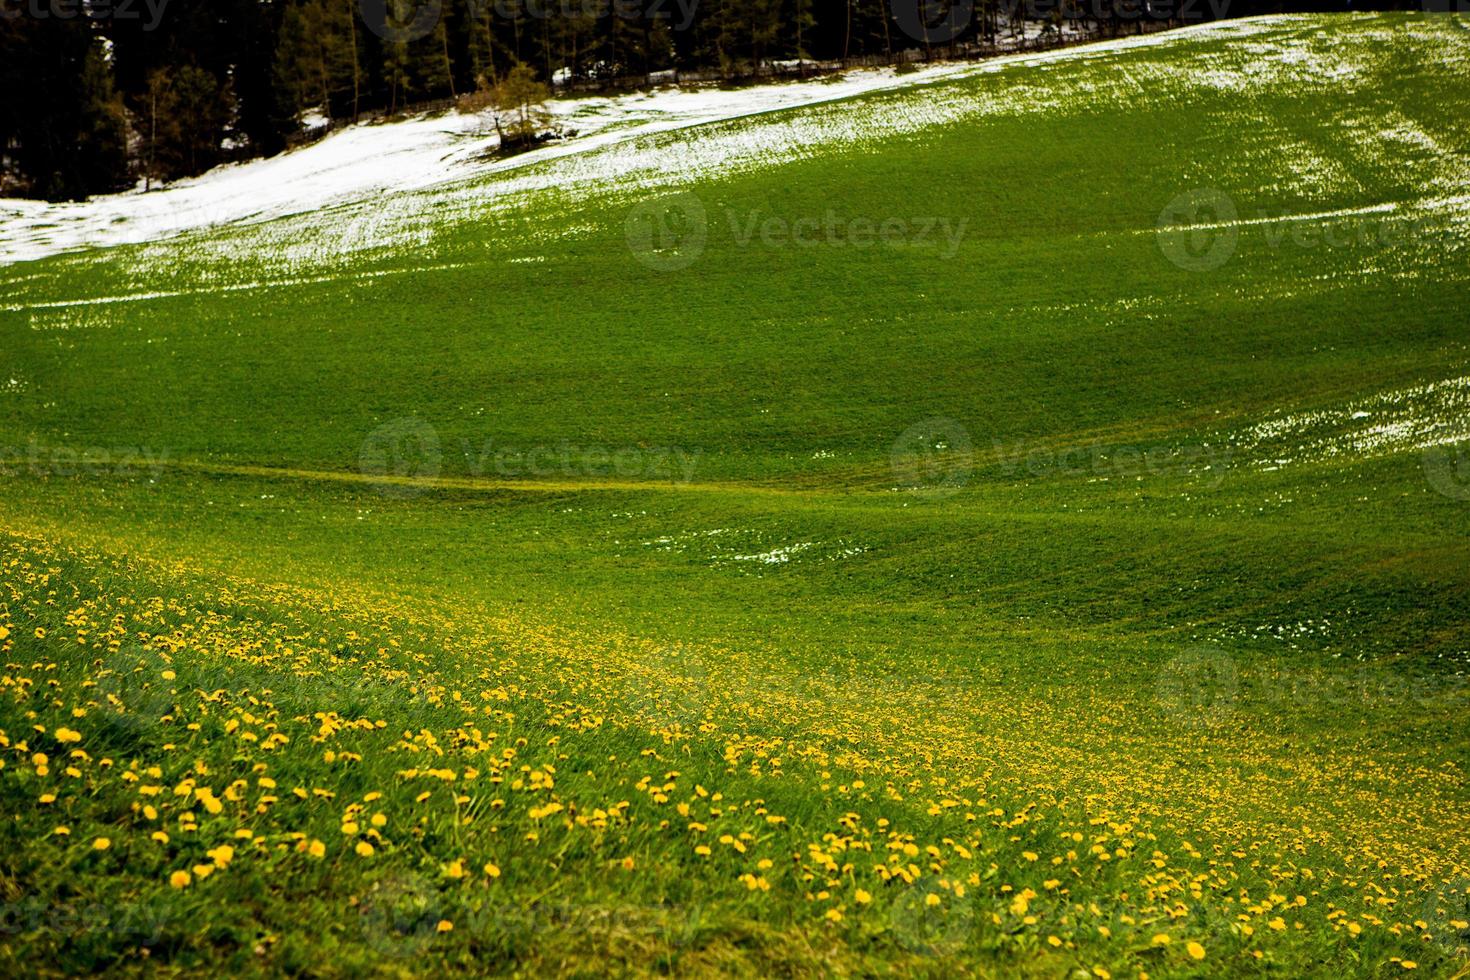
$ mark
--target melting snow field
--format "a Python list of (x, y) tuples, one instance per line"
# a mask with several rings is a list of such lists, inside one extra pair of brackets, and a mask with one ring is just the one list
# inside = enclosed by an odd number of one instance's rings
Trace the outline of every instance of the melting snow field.
[[(255, 223), (515, 171), (561, 159), (563, 165), (522, 181), (492, 184), (496, 193), (580, 183), (637, 174), (642, 185), (671, 183), (740, 162), (798, 152), (801, 145), (911, 130), (963, 116), (979, 107), (971, 92), (940, 91), (885, 122), (870, 117), (845, 115), (826, 125), (814, 114), (743, 131), (737, 137), (651, 148), (643, 138), (673, 130), (887, 91), (912, 89), (998, 71), (1017, 64), (1038, 65), (1104, 56), (1118, 51), (1176, 43), (1184, 33), (1248, 35), (1256, 28), (1236, 21), (971, 63), (936, 64), (902, 75), (889, 68), (851, 70), (838, 76), (730, 90), (663, 88), (648, 93), (555, 100), (551, 105), (557, 127), (569, 137), (535, 151), (502, 160), (486, 156), (498, 143), (480, 119), (450, 113), (348, 127), (306, 147), (265, 160), (225, 166), (160, 189), (102, 196), (80, 204), (0, 199), (0, 265), (86, 248), (159, 241), (193, 230), (235, 223)], [(582, 164), (564, 158), (591, 157)], [(622, 145), (617, 152), (592, 153)]]
[(963, 75), (977, 66), (946, 64), (899, 76), (890, 69), (855, 70), (836, 78), (760, 86), (736, 90), (668, 88), (626, 95), (556, 100), (550, 104), (557, 126), (568, 138), (536, 151), (504, 160), (488, 157), (499, 141), (479, 118), (451, 112), (347, 127), (309, 146), (268, 159), (219, 167), (199, 177), (152, 190), (100, 196), (82, 204), (0, 200), (0, 262), (22, 261), (87, 247), (151, 242), (192, 230), (239, 222), (256, 222), (358, 201), (385, 193), (422, 190), (465, 179), (510, 170), (658, 132)]
[(1336, 408), (1276, 416), (1246, 429), (1232, 442), (1252, 458), (1255, 465), (1272, 470), (1294, 463), (1339, 456), (1374, 457), (1453, 444), (1470, 438), (1470, 375), (1385, 392)]

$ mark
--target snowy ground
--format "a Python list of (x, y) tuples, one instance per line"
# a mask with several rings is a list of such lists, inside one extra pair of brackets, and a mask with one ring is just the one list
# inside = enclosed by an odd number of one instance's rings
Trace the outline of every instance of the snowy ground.
[(86, 202), (57, 204), (0, 198), (0, 265), (91, 247), (156, 241), (197, 228), (240, 222), (256, 222), (408, 190), (419, 190), (601, 147), (652, 133), (995, 70), (1017, 62), (1031, 63), (1090, 56), (1121, 48), (1166, 43), (1187, 31), (1229, 29), (1229, 22), (980, 62), (934, 65), (901, 76), (890, 69), (851, 70), (839, 76), (730, 90), (665, 88), (648, 93), (560, 100), (551, 104), (559, 124), (576, 135), (552, 145), (506, 160), (483, 159), (497, 141), (478, 119), (449, 114), (349, 127), (307, 147), (269, 159), (221, 167), (199, 177), (152, 191), (100, 196)]

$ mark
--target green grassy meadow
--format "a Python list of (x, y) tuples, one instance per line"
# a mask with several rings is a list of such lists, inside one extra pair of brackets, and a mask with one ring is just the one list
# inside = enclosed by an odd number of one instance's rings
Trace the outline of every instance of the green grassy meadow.
[(450, 186), (262, 223), (0, 266), (0, 972), (31, 974), (563, 975), (1465, 976), (1470, 960), (1470, 105), (1470, 30), (1446, 15), (1261, 18), (990, 66), (924, 85), (632, 139)]

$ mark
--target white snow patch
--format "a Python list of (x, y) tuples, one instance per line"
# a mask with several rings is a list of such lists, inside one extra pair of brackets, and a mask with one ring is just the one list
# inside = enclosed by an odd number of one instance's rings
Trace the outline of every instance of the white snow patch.
[(728, 560), (757, 562), (768, 565), (776, 565), (788, 563), (796, 555), (815, 546), (813, 542), (802, 542), (776, 548), (763, 553), (743, 555), (731, 555)]
[(1271, 470), (1303, 461), (1346, 456), (1368, 458), (1453, 444), (1470, 438), (1470, 374), (1430, 383), (1384, 392), (1342, 407), (1281, 415), (1249, 427), (1230, 440), (1245, 453), (1265, 454), (1254, 465)]
[[(1235, 20), (979, 62), (932, 65), (900, 76), (891, 68), (851, 70), (839, 76), (730, 90), (670, 88), (619, 96), (556, 100), (550, 105), (557, 123), (576, 136), (505, 160), (485, 157), (497, 144), (477, 118), (448, 114), (350, 126), (304, 148), (264, 160), (224, 166), (160, 190), (101, 196), (79, 204), (0, 199), (0, 265), (87, 248), (160, 241), (183, 233), (224, 224), (251, 223), (450, 184), (621, 144), (655, 133), (861, 95), (996, 72), (1016, 64), (1033, 65), (1098, 58), (1118, 51), (1179, 43), (1183, 36), (1206, 32), (1242, 37), (1274, 28), (1271, 23)], [(640, 172), (644, 186), (673, 183), (745, 159), (771, 156), (770, 130), (752, 128), (725, 140), (706, 140), (704, 146), (600, 154), (592, 167), (548, 172), (527, 182), (496, 185), (491, 195), (542, 186), (558, 186)], [(864, 138), (866, 118), (853, 118), (777, 131), (788, 154), (813, 141)], [(986, 102), (978, 93), (957, 103), (951, 90), (930, 110), (886, 128), (898, 132), (946, 121), (982, 108)], [(377, 246), (389, 243), (371, 223), (353, 233)]]

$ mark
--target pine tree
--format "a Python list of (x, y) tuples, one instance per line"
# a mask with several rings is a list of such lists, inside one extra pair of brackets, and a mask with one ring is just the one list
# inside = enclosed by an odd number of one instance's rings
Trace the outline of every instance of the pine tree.
[(230, 121), (233, 101), (227, 86), (222, 86), (211, 73), (193, 65), (185, 65), (175, 69), (158, 69), (150, 74), (144, 96), (135, 102), (135, 125), (140, 134), (143, 148), (142, 172), (148, 180), (170, 180), (198, 174), (220, 162), (222, 138)]
[(454, 95), (453, 78), (453, 67), (449, 57), (445, 19), (441, 16), (436, 22), (432, 31), (424, 37), (409, 43), (407, 56), (412, 85), (412, 93), (417, 98), (427, 99)]
[(12, 97), (0, 100), (0, 145), (8, 183), (16, 183), (29, 194), (51, 200), (77, 199), (96, 193), (121, 189), (127, 183), (125, 122), (112, 81), (111, 68), (100, 39), (85, 19), (0, 18), (0, 87)]
[(276, 77), (294, 117), (309, 108), (319, 107), (330, 119), (350, 115), (355, 118), (359, 110), (361, 77), (354, 10), (349, 0), (309, 0), (304, 3), (288, 8), (283, 19), (277, 51)]
[(145, 187), (150, 188), (154, 180), (167, 180), (166, 170), (159, 147), (172, 140), (177, 120), (171, 113), (173, 78), (169, 69), (158, 69), (150, 74), (144, 94), (138, 103), (136, 128), (141, 135), (141, 154), (140, 169), (145, 181)]

